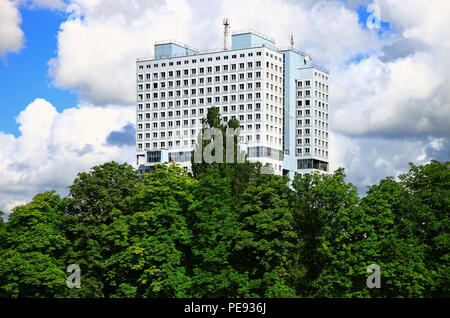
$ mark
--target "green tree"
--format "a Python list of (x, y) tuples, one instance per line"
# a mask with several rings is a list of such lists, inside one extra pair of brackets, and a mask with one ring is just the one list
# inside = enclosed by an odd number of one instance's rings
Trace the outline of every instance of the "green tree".
[(293, 187), (296, 193), (295, 225), (301, 239), (299, 249), (298, 261), (303, 268), (304, 276), (298, 275), (296, 283), (297, 294), (303, 296), (342, 297), (349, 293), (354, 283), (354, 278), (350, 274), (354, 271), (361, 276), (361, 266), (359, 256), (354, 254), (352, 243), (361, 240), (364, 234), (362, 212), (358, 207), (359, 198), (355, 187), (345, 182), (345, 175), (343, 169), (338, 169), (334, 174), (330, 175), (309, 174), (304, 177), (296, 176), (293, 181)]
[(62, 297), (67, 291), (65, 269), (67, 265), (65, 256), (69, 242), (64, 233), (65, 221), (63, 210), (64, 203), (57, 194), (53, 191), (36, 195), (30, 203), (14, 208), (9, 218), (6, 229), (5, 250), (0, 253), (0, 295), (7, 297)]
[(145, 175), (142, 183), (138, 184), (138, 190), (135, 196), (129, 201), (134, 213), (128, 216), (124, 217), (129, 227), (128, 236), (129, 246), (118, 256), (118, 262), (128, 270), (128, 282), (137, 282), (134, 286), (129, 283), (121, 286), (121, 289), (132, 293), (138, 297), (184, 297), (188, 296), (191, 282), (188, 271), (188, 259), (192, 235), (187, 223), (186, 216), (188, 208), (193, 203), (193, 197), (189, 190), (197, 182), (189, 176), (187, 170), (174, 165), (160, 165), (155, 167), (154, 173)]
[(298, 242), (298, 236), (294, 227), (294, 217), (292, 208), (293, 194), (287, 185), (289, 178), (272, 175), (260, 175), (254, 179), (241, 196), (236, 210), (239, 216), (238, 222), (242, 224), (242, 229), (237, 237), (233, 258), (233, 262), (237, 270), (248, 275), (249, 281), (242, 289), (247, 297), (290, 297), (295, 296), (295, 290), (289, 285), (290, 275), (288, 271), (294, 261), (294, 252)]
[[(239, 134), (233, 135), (233, 162), (227, 162), (226, 154), (227, 136), (227, 128), (238, 129), (240, 125), (236, 119), (230, 119), (226, 125), (222, 124), (219, 109), (214, 106), (208, 109), (207, 116), (202, 119), (202, 129), (198, 136), (202, 143), (198, 142), (195, 149), (192, 153), (192, 172), (195, 179), (202, 173), (207, 173), (213, 169), (218, 170), (221, 178), (228, 178), (231, 188), (231, 193), (234, 199), (233, 202), (237, 202), (238, 198), (244, 191), (248, 185), (259, 173), (261, 169), (261, 164), (257, 163), (252, 163), (248, 161), (248, 155), (240, 154), (239, 139)], [(222, 163), (206, 163), (203, 157), (201, 163), (194, 163), (194, 152), (203, 154), (205, 147), (211, 143), (211, 140), (203, 140), (200, 136), (204, 134), (205, 129), (216, 128), (220, 130), (222, 134), (222, 141), (224, 146)], [(244, 156), (243, 162), (237, 162), (240, 156)], [(211, 154), (215, 156), (215, 149)]]
[(204, 173), (197, 176), (198, 182), (194, 183), (191, 190), (194, 198), (193, 202), (189, 208), (189, 215), (188, 220), (194, 239), (192, 243), (192, 254), (191, 258), (193, 281), (191, 292), (193, 297), (237, 297), (242, 295), (241, 287), (246, 284), (246, 275), (239, 274), (230, 262), (231, 255), (240, 226), (237, 213), (232, 208), (233, 198), (231, 192), (230, 179), (221, 177), (219, 171), (211, 167)]
[(404, 224), (403, 228), (409, 231), (410, 235), (421, 244), (425, 244), (427, 247), (425, 258), (425, 266), (430, 272), (431, 285), (426, 294), (427, 297), (450, 297), (450, 278), (448, 274), (450, 270), (450, 194), (450, 161), (440, 162), (434, 160), (428, 164), (420, 166), (416, 166), (410, 163), (410, 171), (403, 175), (399, 176), (400, 183), (408, 195), (405, 195), (406, 200), (402, 200), (396, 204), (399, 220)]
[(69, 188), (70, 194), (67, 211), (69, 222), (68, 236), (72, 243), (70, 262), (80, 265), (84, 288), (71, 290), (72, 296), (89, 297), (109, 297), (115, 294), (118, 287), (123, 279), (117, 273), (117, 262), (114, 261), (117, 255), (126, 245), (124, 238), (126, 234), (126, 229), (123, 224), (115, 220), (122, 215), (129, 215), (131, 212), (129, 207), (128, 200), (137, 193), (137, 189), (140, 178), (139, 173), (129, 164), (119, 164), (115, 162), (110, 162), (94, 167), (88, 172), (80, 173)]
[(4, 252), (6, 241), (6, 223), (5, 223), (3, 218), (5, 214), (1, 211), (0, 212), (0, 254), (3, 250)]
[(377, 185), (370, 186), (367, 195), (361, 200), (361, 205), (365, 213), (367, 233), (364, 240), (361, 244), (360, 253), (364, 253), (366, 265), (371, 262), (380, 266), (382, 286), (380, 289), (364, 290), (365, 294), (369, 293), (373, 297), (423, 297), (430, 283), (427, 269), (424, 262), (424, 258), (427, 247), (408, 233), (411, 229), (406, 229), (404, 216), (408, 214), (407, 207), (403, 204), (407, 201), (408, 194), (402, 186), (391, 178), (386, 178)]

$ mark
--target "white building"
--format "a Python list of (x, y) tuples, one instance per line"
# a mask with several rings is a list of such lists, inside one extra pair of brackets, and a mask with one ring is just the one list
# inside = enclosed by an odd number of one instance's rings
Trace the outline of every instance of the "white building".
[(137, 59), (137, 114), (136, 135), (138, 165), (142, 173), (150, 172), (155, 164), (166, 162), (176, 162), (187, 168), (191, 166), (191, 154), (202, 126), (201, 121), (211, 106), (218, 107), (224, 123), (233, 118), (240, 121), (240, 142), (246, 146), (249, 160), (270, 164), (276, 174), (289, 174), (292, 178), (295, 172), (304, 173), (316, 170), (328, 171), (328, 72), (313, 65), (306, 55), (294, 50), (279, 50), (272, 39), (253, 31), (233, 33), (232, 37), (232, 49), (202, 53), (191, 47), (172, 41), (156, 43), (154, 58)]

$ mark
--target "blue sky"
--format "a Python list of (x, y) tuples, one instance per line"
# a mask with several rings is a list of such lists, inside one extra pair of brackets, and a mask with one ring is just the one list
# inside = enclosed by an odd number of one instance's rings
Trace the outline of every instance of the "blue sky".
[(0, 61), (0, 131), (13, 134), (17, 137), (20, 133), (15, 119), (22, 110), (36, 98), (43, 98), (51, 102), (59, 111), (63, 109), (76, 106), (78, 98), (76, 92), (54, 87), (48, 73), (48, 61), (56, 56), (57, 44), (57, 34), (61, 23), (67, 18), (68, 14), (60, 11), (44, 9), (28, 9), (24, 7), (19, 9), (22, 16), (21, 26), (25, 36), (25, 47), (17, 54), (9, 54)]

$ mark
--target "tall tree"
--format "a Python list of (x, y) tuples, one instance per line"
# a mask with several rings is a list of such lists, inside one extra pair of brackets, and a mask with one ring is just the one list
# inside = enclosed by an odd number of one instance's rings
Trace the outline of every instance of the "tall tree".
[(137, 185), (140, 178), (138, 171), (128, 164), (119, 164), (115, 162), (110, 162), (94, 167), (88, 172), (80, 173), (69, 188), (70, 194), (67, 212), (70, 216), (69, 221), (70, 226), (68, 236), (72, 242), (71, 262), (80, 265), (83, 275), (83, 281), (86, 288), (72, 291), (74, 294), (85, 297), (109, 297), (114, 294), (120, 283), (111, 262), (124, 245), (123, 240), (109, 238), (112, 232), (119, 234), (126, 230), (122, 227), (117, 229), (118, 224), (114, 221), (121, 215), (126, 215), (131, 213), (128, 202), (129, 198), (135, 195), (137, 191)]
[(239, 216), (238, 222), (242, 224), (242, 229), (237, 237), (233, 258), (234, 263), (239, 271), (248, 274), (249, 281), (245, 288), (245, 297), (290, 297), (295, 295), (295, 291), (289, 284), (290, 277), (288, 271), (294, 259), (294, 253), (298, 240), (294, 227), (294, 217), (292, 211), (293, 194), (287, 185), (289, 178), (272, 175), (260, 175), (255, 178), (242, 195), (236, 210)]
[(211, 167), (204, 172), (197, 176), (198, 182), (194, 184), (191, 190), (194, 198), (193, 202), (189, 208), (189, 215), (188, 220), (194, 239), (192, 243), (192, 256), (191, 260), (193, 277), (192, 296), (197, 297), (237, 297), (242, 295), (240, 289), (246, 282), (246, 275), (242, 275), (235, 270), (230, 262), (230, 258), (240, 227), (237, 214), (232, 208), (233, 200), (229, 178), (221, 176), (218, 170)]
[(401, 221), (408, 224), (404, 228), (409, 228), (412, 236), (427, 246), (425, 265), (430, 271), (432, 284), (426, 295), (429, 297), (450, 297), (450, 264), (450, 168), (450, 161), (440, 162), (434, 160), (428, 164), (420, 166), (416, 166), (410, 162), (410, 171), (403, 175), (399, 176), (400, 182), (407, 194), (407, 202), (402, 204), (401, 208), (398, 212), (402, 211), (401, 217)]
[(361, 206), (365, 212), (367, 233), (365, 239), (361, 244), (361, 253), (365, 254), (366, 263), (374, 263), (380, 267), (382, 285), (381, 289), (363, 290), (373, 297), (423, 297), (430, 282), (428, 272), (424, 262), (424, 258), (427, 247), (414, 237), (407, 234), (410, 230), (406, 230), (404, 216), (408, 214), (406, 205), (408, 194), (403, 187), (392, 178), (388, 178), (380, 181), (379, 185), (370, 186), (366, 196), (362, 199)]
[[(202, 173), (206, 173), (212, 169), (216, 169), (222, 178), (228, 178), (231, 186), (231, 192), (235, 202), (249, 184), (261, 170), (261, 164), (257, 163), (252, 163), (248, 161), (248, 155), (244, 154), (239, 146), (239, 133), (233, 134), (233, 159), (231, 162), (227, 161), (227, 137), (227, 129), (237, 130), (240, 126), (239, 122), (235, 119), (230, 119), (226, 125), (221, 122), (219, 109), (214, 106), (208, 109), (207, 116), (202, 119), (202, 129), (199, 135), (198, 142), (195, 149), (192, 153), (192, 170), (194, 178)], [(205, 148), (213, 142), (212, 140), (206, 140), (202, 138), (206, 130), (213, 128), (218, 129), (222, 134), (222, 142), (223, 146), (222, 157), (222, 163), (213, 162), (207, 164), (202, 156), (202, 163), (195, 163), (195, 153), (199, 153), (203, 154)], [(212, 155), (216, 155), (216, 149), (213, 149)], [(237, 158), (244, 157), (240, 162)]]
[(67, 265), (65, 256), (69, 242), (64, 233), (65, 221), (62, 202), (59, 196), (53, 191), (36, 195), (30, 203), (14, 208), (9, 218), (6, 230), (5, 250), (0, 253), (0, 296), (17, 297), (61, 297), (67, 293), (65, 269)]
[(295, 224), (301, 239), (298, 251), (298, 261), (304, 268), (304, 277), (299, 276), (296, 285), (297, 294), (303, 296), (342, 297), (352, 292), (352, 287), (355, 283), (355, 278), (350, 275), (353, 271), (361, 281), (358, 286), (366, 283), (361, 274), (363, 263), (359, 255), (355, 255), (354, 243), (363, 239), (364, 231), (364, 220), (362, 212), (358, 206), (359, 200), (356, 189), (353, 185), (346, 183), (344, 179), (345, 175), (343, 169), (338, 169), (333, 175), (323, 175), (315, 174), (302, 177), (296, 176), (292, 184), (296, 194)]
[(193, 196), (189, 189), (197, 182), (188, 175), (188, 171), (175, 165), (160, 165), (155, 167), (154, 173), (145, 175), (142, 183), (139, 184), (137, 194), (129, 201), (134, 213), (126, 217), (129, 225), (128, 239), (129, 245), (118, 258), (118, 262), (129, 269), (128, 282), (131, 276), (135, 282), (135, 288), (128, 283), (127, 290), (135, 290), (135, 297), (185, 297), (189, 295), (190, 282), (188, 260), (190, 252), (190, 245), (193, 238), (186, 219), (187, 211), (193, 200)]

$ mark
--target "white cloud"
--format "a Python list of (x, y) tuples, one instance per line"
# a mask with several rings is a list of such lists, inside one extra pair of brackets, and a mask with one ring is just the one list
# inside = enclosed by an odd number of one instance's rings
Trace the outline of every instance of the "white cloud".
[(330, 94), (332, 111), (330, 120), (335, 130), (339, 132), (354, 135), (404, 136), (432, 134), (442, 135), (447, 133), (450, 126), (450, 103), (448, 97), (449, 84), (447, 80), (448, 76), (430, 52), (420, 52), (384, 64), (378, 57), (372, 57), (350, 66), (333, 75), (333, 83)]
[[(294, 32), (298, 46), (309, 51), (315, 59), (327, 64), (339, 64), (358, 54), (367, 54), (381, 49), (382, 43), (373, 31), (364, 29), (358, 23), (358, 13), (348, 9), (339, 1), (320, 2), (313, 5), (309, 3), (296, 3), (279, 0), (264, 0), (190, 1), (186, 0), (148, 1), (140, 0), (132, 1), (74, 0), (72, 6), (77, 5), (80, 10), (81, 18), (68, 21), (62, 24), (58, 37), (58, 56), (50, 62), (50, 72), (57, 86), (78, 89), (84, 99), (96, 104), (113, 103), (129, 104), (135, 102), (135, 61), (137, 57), (152, 55), (154, 42), (159, 40), (172, 39), (189, 43), (200, 49), (210, 49), (222, 47), (222, 17), (230, 17), (232, 30), (250, 28), (258, 30), (276, 39), (278, 46), (288, 45), (288, 34)], [(259, 14), (249, 14), (256, 10)]]
[(137, 57), (151, 55), (153, 51), (154, 40), (172, 38), (178, 35), (182, 38), (187, 36), (188, 31), (185, 27), (191, 21), (189, 8), (184, 1), (168, 1), (166, 5), (156, 5), (147, 1), (134, 1), (135, 6), (126, 1), (105, 2), (101, 1), (74, 1), (79, 6), (82, 19), (75, 19), (64, 22), (58, 35), (58, 57), (50, 61), (50, 72), (54, 79), (54, 83), (58, 86), (78, 89), (83, 99), (96, 104), (118, 103), (129, 104), (135, 102), (135, 63)]
[(446, 18), (444, 12), (450, 12), (450, 1), (419, 1), (380, 0), (374, 2), (380, 5), (381, 18), (388, 22), (398, 33), (391, 38), (392, 44), (383, 48), (383, 54), (374, 55), (350, 66), (338, 67), (332, 77), (333, 82), (330, 87), (331, 121), (332, 125), (337, 132), (348, 135), (393, 137), (394, 138), (416, 136), (450, 136), (450, 75), (447, 71), (450, 67), (450, 20)]
[(450, 49), (450, 20), (447, 18), (450, 11), (450, 1), (430, 0), (426, 1), (420, 0), (378, 0), (376, 2), (380, 5), (382, 17), (389, 21), (403, 34), (405, 38), (417, 38), (431, 45), (444, 46)]
[(19, 3), (20, 5), (24, 5), (32, 9), (39, 8), (43, 9), (60, 10), (64, 9), (66, 7), (66, 3), (62, 0), (16, 0), (16, 3)]
[(20, 30), (21, 17), (15, 3), (9, 0), (0, 0), (0, 57), (5, 54), (9, 52), (18, 52), (23, 46), (23, 33), (21, 29)]
[(449, 158), (442, 158), (442, 155), (448, 156), (448, 151), (441, 154), (436, 153), (434, 146), (438, 143), (442, 143), (442, 139), (437, 141), (431, 137), (426, 137), (421, 139), (415, 138), (388, 139), (381, 137), (348, 136), (337, 133), (332, 133), (330, 140), (330, 155), (331, 169), (335, 169), (339, 167), (345, 167), (347, 180), (357, 186), (360, 192), (364, 192), (367, 186), (378, 183), (380, 179), (390, 176), (396, 177), (400, 174), (407, 172), (409, 169), (408, 163), (412, 162), (417, 165), (425, 164), (431, 160), (444, 160)]
[(135, 119), (134, 107), (95, 107), (88, 105), (81, 105), (76, 108), (70, 108), (58, 113), (53, 105), (43, 99), (36, 99), (21, 112), (17, 119), (21, 135), (17, 138), (9, 134), (0, 133), (0, 210), (9, 210), (14, 204), (31, 199), (38, 192), (55, 189), (65, 194), (65, 188), (71, 184), (77, 173), (88, 170), (92, 166), (113, 160), (134, 163), (134, 146), (115, 147), (107, 144), (106, 139), (111, 132), (119, 130)]

